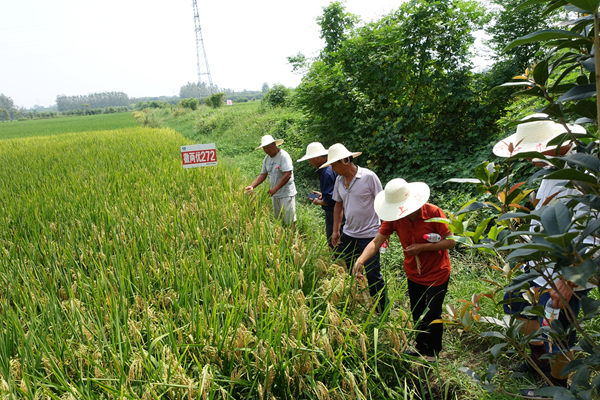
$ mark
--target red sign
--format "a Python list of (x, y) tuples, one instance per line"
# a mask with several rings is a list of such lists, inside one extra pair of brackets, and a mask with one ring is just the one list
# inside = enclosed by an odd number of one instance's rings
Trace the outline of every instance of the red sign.
[(209, 144), (201, 144), (185, 146), (181, 146), (181, 153), (183, 168), (188, 168), (209, 166), (213, 166), (217, 165), (217, 159), (216, 148), (214, 142)]

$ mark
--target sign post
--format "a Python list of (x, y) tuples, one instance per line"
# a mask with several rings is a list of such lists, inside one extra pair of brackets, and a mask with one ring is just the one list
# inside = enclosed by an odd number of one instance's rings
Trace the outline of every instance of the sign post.
[(207, 144), (201, 144), (181, 146), (181, 153), (183, 168), (189, 168), (211, 166), (217, 165), (217, 156), (215, 143), (211, 143)]

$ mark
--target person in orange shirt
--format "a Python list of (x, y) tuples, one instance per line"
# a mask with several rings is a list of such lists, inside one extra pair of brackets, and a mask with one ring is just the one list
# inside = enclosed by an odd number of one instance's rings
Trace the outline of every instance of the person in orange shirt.
[[(448, 249), (455, 247), (455, 241), (447, 238), (451, 233), (445, 223), (425, 222), (431, 218), (447, 218), (440, 208), (427, 202), (430, 192), (428, 185), (421, 182), (408, 183), (403, 179), (397, 178), (391, 180), (377, 196), (374, 203), (375, 212), (383, 222), (376, 237), (369, 243), (355, 263), (353, 272), (357, 277), (361, 277), (364, 262), (374, 255), (393, 232), (397, 233), (404, 251), (404, 269), (407, 279), (412, 317), (417, 325), (416, 349), (419, 354), (430, 357), (435, 356), (442, 350), (443, 324), (431, 322), (441, 317), (442, 306), (447, 291), (451, 268)], [(409, 354), (417, 354), (409, 350)]]

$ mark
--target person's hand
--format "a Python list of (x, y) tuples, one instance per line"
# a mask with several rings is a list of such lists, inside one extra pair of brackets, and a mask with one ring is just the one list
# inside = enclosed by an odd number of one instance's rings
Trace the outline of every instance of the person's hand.
[(248, 185), (245, 189), (245, 193), (252, 193), (254, 189), (254, 187), (250, 185), (249, 187)]
[(357, 259), (355, 263), (352, 271), (353, 275), (355, 275), (357, 279), (362, 278), (363, 278), (362, 270), (363, 268), (363, 263), (359, 260), (361, 259)]
[(336, 247), (339, 243), (340, 237), (340, 233), (338, 230), (337, 232), (333, 232), (331, 238), (331, 242), (332, 246)]
[[(553, 289), (550, 290), (550, 294), (553, 304), (553, 308), (562, 308), (567, 306), (573, 294), (573, 290), (571, 286), (566, 282), (562, 279), (560, 279), (555, 282), (558, 292)], [(560, 295), (566, 300), (567, 304), (563, 304), (560, 298)]]
[(268, 192), (269, 196), (271, 197), (278, 191), (274, 188), (270, 188)]
[(423, 243), (417, 243), (407, 246), (404, 250), (405, 252), (410, 255), (415, 255), (415, 256), (426, 250), (427, 246), (427, 244)]

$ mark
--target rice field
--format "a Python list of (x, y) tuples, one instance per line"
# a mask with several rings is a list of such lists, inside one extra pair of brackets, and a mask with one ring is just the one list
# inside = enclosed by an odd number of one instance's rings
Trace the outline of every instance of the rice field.
[(25, 137), (42, 136), (89, 131), (118, 129), (139, 126), (133, 117), (131, 112), (121, 112), (123, 113), (102, 114), (83, 116), (72, 116), (56, 118), (42, 119), (19, 121), (0, 121), (0, 140)]
[(412, 334), (405, 311), (396, 309), (394, 317), (372, 315), (372, 301), (363, 287), (349, 279), (344, 268), (331, 260), (324, 245), (299, 230), (286, 229), (271, 219), (270, 202), (266, 195), (247, 196), (242, 192), (246, 182), (231, 164), (221, 163), (218, 167), (183, 170), (178, 147), (190, 142), (172, 129), (131, 128), (0, 140), (0, 318), (0, 398), (61, 399), (193, 399), (334, 399), (411, 398), (416, 391), (433, 398), (427, 379), (415, 380), (402, 355)]

